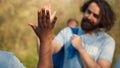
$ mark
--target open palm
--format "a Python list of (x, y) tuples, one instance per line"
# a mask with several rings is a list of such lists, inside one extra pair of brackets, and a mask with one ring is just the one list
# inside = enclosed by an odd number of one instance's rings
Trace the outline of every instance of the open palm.
[(43, 8), (38, 11), (38, 26), (31, 24), (29, 24), (33, 29), (34, 30), (36, 34), (39, 38), (41, 41), (48, 38), (52, 38), (54, 25), (55, 25), (57, 18), (55, 15), (56, 12), (55, 11), (52, 15), (51, 12), (50, 5), (48, 4), (46, 4)]

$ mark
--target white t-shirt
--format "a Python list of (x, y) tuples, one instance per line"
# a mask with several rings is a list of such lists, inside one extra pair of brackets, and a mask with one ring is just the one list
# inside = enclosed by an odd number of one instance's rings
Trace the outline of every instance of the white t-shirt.
[(25, 68), (23, 65), (15, 55), (9, 52), (1, 51), (0, 52), (0, 68)]
[[(100, 29), (97, 33), (93, 34), (86, 34), (81, 30), (83, 29), (79, 28), (78, 33), (78, 34), (82, 40), (83, 45), (84, 44), (83, 46), (84, 48), (91, 57), (93, 60), (97, 62), (97, 60), (101, 58), (102, 59), (106, 60), (110, 62), (112, 62), (112, 60), (114, 52), (115, 46), (115, 42), (113, 38), (106, 33), (101, 30)], [(57, 36), (55, 37), (55, 41), (56, 40), (61, 43), (62, 46), (64, 46), (65, 53), (64, 60), (63, 68), (82, 68), (82, 62), (79, 55), (74, 56), (74, 58), (70, 59), (67, 58), (69, 52), (68, 51), (68, 47), (70, 46), (71, 42), (71, 41), (73, 34), (70, 27), (67, 27), (65, 28), (59, 32)]]

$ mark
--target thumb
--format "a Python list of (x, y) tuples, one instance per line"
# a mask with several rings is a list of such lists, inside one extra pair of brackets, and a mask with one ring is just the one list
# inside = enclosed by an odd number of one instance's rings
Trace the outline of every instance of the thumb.
[(32, 27), (32, 28), (36, 33), (36, 25), (35, 25), (31, 23), (27, 24), (31, 27)]

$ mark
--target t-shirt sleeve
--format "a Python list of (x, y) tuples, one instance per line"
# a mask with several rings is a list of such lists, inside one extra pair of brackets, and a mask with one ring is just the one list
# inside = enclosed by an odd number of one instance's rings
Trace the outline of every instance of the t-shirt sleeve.
[(102, 49), (98, 58), (99, 59), (103, 59), (109, 61), (111, 63), (112, 63), (112, 59), (114, 54), (115, 46), (115, 41), (112, 39), (106, 39), (108, 40), (104, 41), (103, 45), (103, 49)]
[(54, 39), (58, 41), (62, 46), (65, 44), (66, 40), (67, 31), (69, 30), (68, 26), (67, 28), (62, 29)]
[(114, 68), (119, 68), (120, 66), (120, 55), (119, 55), (116, 61)]
[(10, 58), (8, 62), (8, 67), (11, 68), (26, 68), (24, 66), (14, 54), (11, 54)]

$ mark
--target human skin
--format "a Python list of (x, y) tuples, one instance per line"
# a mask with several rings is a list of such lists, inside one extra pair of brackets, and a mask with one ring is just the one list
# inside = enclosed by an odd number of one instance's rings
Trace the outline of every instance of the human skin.
[(50, 11), (46, 10), (44, 9), (46, 8), (42, 8), (39, 12), (38, 10), (38, 26), (32, 25), (34, 24), (29, 24), (33, 29), (36, 34), (40, 40), (39, 43), (40, 41), (39, 54), (39, 59), (37, 68), (53, 68), (52, 57), (52, 48), (51, 50), (52, 46), (52, 43), (53, 29), (56, 22), (57, 18), (58, 17), (54, 16), (52, 22), (50, 19)]

